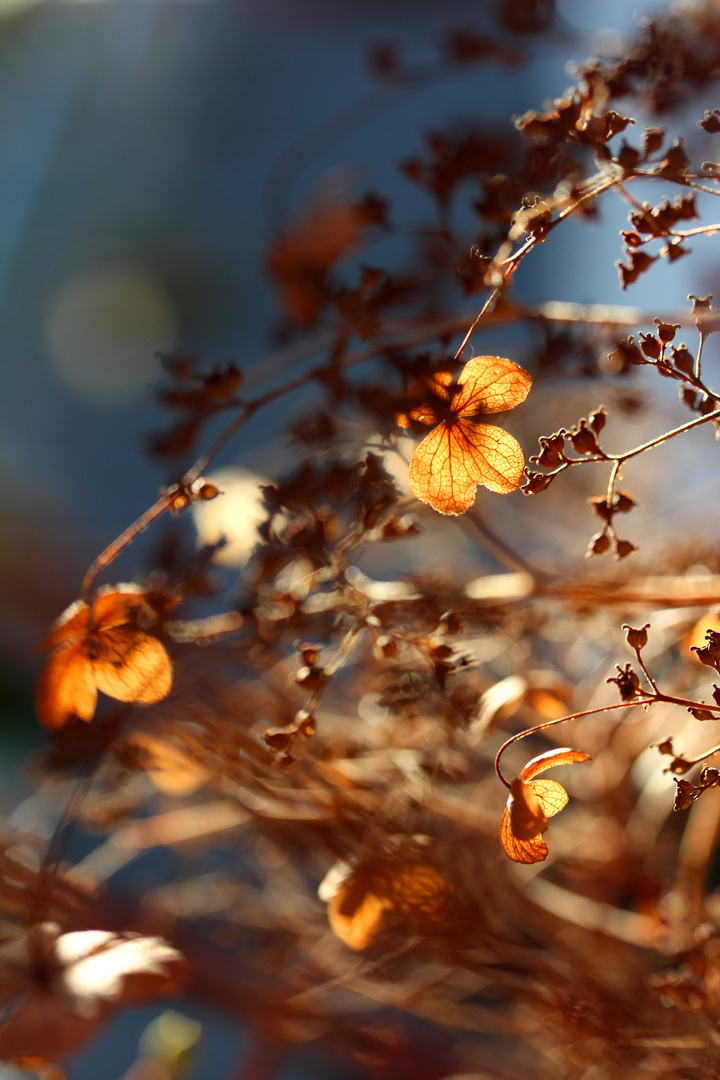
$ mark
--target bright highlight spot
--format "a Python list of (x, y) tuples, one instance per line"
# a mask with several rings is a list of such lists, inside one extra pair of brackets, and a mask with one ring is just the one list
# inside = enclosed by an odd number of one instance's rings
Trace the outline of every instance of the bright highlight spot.
[(211, 501), (193, 503), (192, 511), (198, 535), (198, 544), (215, 544), (224, 537), (227, 543), (216, 553), (215, 560), (222, 565), (237, 568), (245, 564), (258, 541), (257, 527), (266, 517), (260, 486), (271, 482), (266, 479), (239, 468), (227, 468), (212, 474), (205, 474), (206, 479), (217, 486), (221, 494)]

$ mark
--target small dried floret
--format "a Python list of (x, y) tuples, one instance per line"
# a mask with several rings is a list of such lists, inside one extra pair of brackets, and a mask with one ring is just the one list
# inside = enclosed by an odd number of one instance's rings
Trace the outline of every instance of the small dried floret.
[(628, 556), (637, 550), (637, 546), (628, 540), (620, 538), (616, 538), (614, 541), (614, 559), (618, 561)]
[(701, 647), (695, 646), (690, 646), (690, 651), (695, 652), (698, 658), (702, 663), (715, 669), (720, 673), (720, 633), (711, 629), (707, 629), (706, 634), (707, 645)]
[(625, 371), (628, 365), (640, 365), (649, 363), (637, 345), (632, 334), (628, 338), (620, 341), (613, 352), (609, 353), (607, 357), (610, 369), (619, 373)]
[(444, 633), (452, 635), (460, 633), (464, 630), (465, 626), (463, 618), (456, 612), (449, 610), (444, 613), (440, 618), (440, 628)]
[(706, 111), (702, 120), (698, 121), (698, 126), (699, 126), (709, 133), (716, 133), (720, 132), (720, 110), (716, 109), (706, 110)]
[(295, 736), (295, 732), (287, 728), (271, 728), (262, 734), (263, 741), (272, 749), (278, 751), (285, 750), (292, 742)]
[(641, 685), (637, 673), (633, 670), (632, 665), (628, 662), (623, 669), (616, 664), (618, 675), (607, 679), (606, 682), (616, 684), (622, 701), (629, 702), (634, 700), (642, 694)]
[(688, 809), (693, 803), (702, 789), (683, 779), (674, 779), (677, 786), (673, 808), (675, 811)]
[(630, 511), (636, 504), (633, 498), (625, 491), (618, 493), (613, 504), (613, 511), (624, 513)]
[(611, 545), (611, 541), (605, 530), (601, 531), (592, 537), (586, 553), (586, 557), (590, 557), (594, 555), (600, 555), (606, 553), (609, 549)]
[(295, 675), (295, 681), (305, 689), (311, 692), (315, 692), (324, 687), (328, 680), (328, 676), (323, 668), (316, 665), (310, 666), (305, 665), (298, 670)]
[(540, 437), (539, 441), (541, 448), (541, 454), (529, 458), (532, 462), (546, 468), (555, 468), (562, 464), (567, 460), (564, 453), (565, 443), (565, 432), (558, 432), (549, 437)]
[(648, 270), (651, 264), (655, 261), (655, 257), (648, 255), (645, 251), (635, 250), (630, 256), (629, 263), (625, 264), (620, 261), (616, 262), (619, 275), (621, 288), (624, 290), (631, 284), (635, 282), (640, 275)]
[(626, 639), (629, 646), (635, 650), (638, 651), (645, 647), (648, 639), (647, 630), (650, 626), (650, 622), (639, 628), (632, 627), (624, 623), (622, 629), (626, 630)]
[(593, 497), (590, 501), (593, 510), (599, 518), (607, 522), (611, 521), (613, 512), (610, 507), (606, 498), (600, 497)]
[(660, 357), (662, 350), (661, 342), (651, 334), (640, 333), (641, 347), (644, 354), (652, 359), (656, 360)]
[(571, 443), (576, 452), (583, 454), (596, 454), (601, 452), (594, 432), (589, 428), (585, 419), (581, 419), (571, 433)]
[(599, 408), (590, 413), (588, 419), (590, 427), (596, 435), (599, 435), (605, 426), (607, 415), (605, 408), (601, 405)]
[(660, 175), (668, 179), (680, 179), (685, 176), (689, 163), (689, 159), (684, 150), (683, 139), (677, 138), (668, 151), (660, 169)]
[[(688, 712), (695, 718), (702, 721), (714, 720), (717, 717), (710, 710), (699, 707), (688, 707)], [(700, 703), (704, 705), (704, 702)]]
[(684, 343), (677, 347), (673, 347), (671, 351), (671, 360), (676, 369), (687, 375), (694, 375), (694, 359)]
[(665, 772), (671, 772), (677, 775), (683, 775), (689, 771), (696, 762), (689, 761), (680, 755), (676, 755), (670, 763)]
[(650, 156), (660, 149), (664, 140), (666, 133), (665, 129), (657, 128), (646, 128), (643, 130), (642, 143), (645, 161)]
[(547, 488), (554, 478), (553, 474), (545, 474), (525, 469), (525, 475), (526, 479), (522, 487), (522, 492), (526, 495), (539, 493)]
[(667, 344), (673, 341), (677, 330), (681, 328), (681, 324), (672, 324), (662, 321), (657, 317), (653, 320), (657, 326), (657, 333), (662, 343)]
[(399, 653), (399, 647), (396, 639), (388, 634), (382, 634), (375, 639), (374, 646), (375, 655), (380, 659), (394, 659), (398, 657)]

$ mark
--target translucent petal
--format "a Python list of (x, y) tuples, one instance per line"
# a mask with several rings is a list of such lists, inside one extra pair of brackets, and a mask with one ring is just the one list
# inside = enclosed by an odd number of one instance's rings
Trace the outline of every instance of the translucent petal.
[(527, 781), (542, 772), (552, 767), (568, 764), (579, 763), (590, 760), (589, 755), (571, 748), (564, 747), (549, 751), (530, 760), (523, 768), (520, 773), (520, 778)]
[(360, 951), (368, 947), (377, 936), (381, 929), (385, 911), (393, 905), (388, 898), (381, 897), (368, 888), (367, 884), (356, 879), (351, 875), (328, 903), (328, 917), (331, 928), (338, 937), (353, 950)]
[(156, 702), (166, 697), (172, 687), (172, 664), (164, 646), (155, 638), (129, 625), (109, 630), (97, 635), (98, 653), (91, 661), (94, 678), (98, 689), (109, 696), (119, 700), (147, 704)]
[(524, 401), (530, 389), (532, 380), (526, 372), (511, 360), (495, 356), (481, 356), (475, 358), (465, 365), (458, 378), (458, 384), (461, 388), (453, 399), (452, 406), (453, 413), (457, 416), (469, 417), (474, 415), (501, 412), (515, 407)]
[(36, 708), (40, 721), (48, 730), (58, 730), (64, 727), (75, 717), (88, 722), (94, 717), (97, 695), (91, 662), (86, 655), (81, 644), (59, 646), (50, 657), (38, 682), (36, 690)]
[(567, 805), (569, 797), (565, 788), (559, 783), (551, 779), (542, 779), (529, 781), (526, 786), (532, 789), (542, 808), (544, 815), (548, 818), (558, 813)]
[(540, 835), (528, 840), (518, 840), (514, 835), (510, 826), (509, 812), (507, 807), (503, 814), (500, 830), (501, 844), (506, 855), (514, 861), (521, 863), (528, 864), (544, 861), (548, 855), (548, 847)]

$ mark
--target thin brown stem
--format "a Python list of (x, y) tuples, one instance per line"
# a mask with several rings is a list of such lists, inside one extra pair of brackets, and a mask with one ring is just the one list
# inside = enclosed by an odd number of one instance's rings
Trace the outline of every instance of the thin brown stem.
[(168, 491), (164, 491), (152, 506), (118, 536), (112, 543), (107, 546), (93, 562), (86, 573), (81, 586), (80, 598), (85, 600), (89, 594), (93, 584), (98, 575), (155, 520), (168, 510), (171, 504), (172, 498)]
[(697, 355), (695, 360), (694, 371), (694, 375), (697, 380), (700, 380), (702, 376), (702, 354), (705, 340), (707, 335), (702, 327), (699, 327), (699, 342)]
[(664, 443), (676, 436), (710, 421), (720, 418), (720, 409), (717, 409), (680, 426), (655, 438), (629, 451), (619, 455), (607, 454), (606, 459), (618, 462), (621, 464), (635, 456)]
[(526, 737), (546, 730), (557, 725), (577, 719), (610, 711), (629, 708), (639, 705), (646, 705), (654, 703), (655, 697), (644, 695), (643, 697), (630, 701), (612, 705), (602, 706), (576, 712), (563, 717), (550, 720), (515, 734), (503, 743), (496, 754), (495, 763), (495, 770), (502, 783), (510, 790), (511, 785), (500, 769), (500, 760), (508, 747)]

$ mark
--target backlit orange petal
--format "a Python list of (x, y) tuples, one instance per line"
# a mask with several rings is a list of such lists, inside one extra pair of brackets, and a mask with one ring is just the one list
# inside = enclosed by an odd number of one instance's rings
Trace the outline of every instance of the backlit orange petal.
[(44, 652), (66, 642), (73, 642), (86, 633), (89, 621), (89, 607), (83, 600), (75, 600), (58, 618), (53, 624), (49, 633), (38, 647), (38, 652)]
[(591, 759), (588, 754), (566, 747), (560, 747), (546, 752), (530, 760), (523, 768), (520, 773), (520, 778), (527, 781), (542, 772), (552, 767), (568, 764), (580, 763)]
[(93, 627), (97, 630), (105, 630), (124, 625), (131, 621), (138, 608), (142, 606), (145, 601), (146, 592), (140, 586), (130, 583), (100, 590), (93, 599), (91, 610)]
[(166, 697), (172, 687), (172, 664), (164, 647), (157, 639), (132, 626), (128, 626), (106, 631), (98, 635), (100, 646), (98, 655), (92, 659), (92, 671), (98, 689), (109, 696), (119, 700), (147, 704), (154, 703)]
[(458, 420), (452, 429), (455, 445), (455, 454), (461, 461), (469, 476), (490, 490), (505, 494), (515, 490), (520, 484), (523, 476), (524, 460), (522, 449), (516, 439), (506, 431), (493, 425), (476, 424), (466, 420)]
[(61, 646), (51, 655), (38, 682), (36, 690), (36, 708), (38, 716), (43, 725), (50, 730), (60, 730), (76, 717), (88, 722), (92, 720), (95, 711), (97, 695), (91, 663), (80, 644)]
[[(441, 419), (433, 405), (433, 398), (439, 402), (450, 401), (451, 395), (448, 389), (452, 383), (453, 377), (451, 371), (439, 371), (430, 376), (422, 377), (412, 383), (409, 388), (406, 396), (411, 407), (404, 411), (396, 411), (396, 422), (401, 426), (406, 428), (411, 426), (411, 420), (430, 425), (436, 423)], [(419, 403), (415, 406), (411, 404), (415, 401)]]
[(386, 888), (392, 901), (392, 906), (406, 916), (421, 915), (434, 922), (439, 922), (444, 918), (453, 892), (452, 888), (432, 865), (411, 863), (406, 865), (396, 865), (387, 882)]
[(567, 791), (561, 784), (552, 779), (542, 779), (529, 781), (526, 786), (532, 789), (539, 802), (546, 817), (548, 818), (558, 813), (567, 805), (569, 798)]
[(512, 781), (507, 807), (510, 829), (515, 839), (519, 841), (530, 840), (547, 830), (548, 825), (547, 815), (532, 783), (526, 783), (518, 778)]
[(509, 359), (493, 356), (480, 356), (467, 363), (458, 377), (458, 385), (462, 388), (453, 399), (452, 408), (454, 415), (467, 417), (483, 413), (492, 413), (504, 411), (515, 407), (525, 400), (531, 386), (532, 379), (523, 369)]
[(353, 950), (360, 951), (368, 947), (380, 932), (386, 910), (392, 906), (389, 900), (381, 897), (353, 879), (351, 875), (330, 900), (328, 904), (328, 917), (331, 928), (338, 937)]
[(540, 835), (528, 840), (518, 840), (511, 831), (509, 813), (507, 807), (503, 814), (500, 830), (501, 845), (506, 855), (514, 861), (521, 863), (528, 864), (544, 861), (548, 855), (548, 847)]
[(414, 495), (440, 512), (446, 514), (462, 514), (473, 504), (477, 485), (482, 484), (495, 492), (508, 493), (516, 489), (522, 480), (524, 461), (522, 450), (513, 436), (493, 425), (475, 424), (466, 420), (457, 420), (452, 426), (444, 423), (437, 426), (416, 448), (410, 467), (410, 482)]
[(441, 513), (451, 515), (463, 514), (473, 503), (478, 481), (468, 474), (462, 455), (458, 451), (453, 434), (446, 424), (442, 423), (430, 432), (416, 448), (410, 466), (409, 475), (411, 487), (416, 497)]

